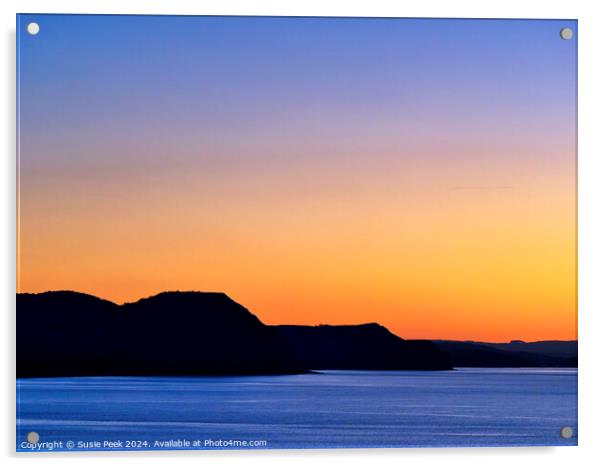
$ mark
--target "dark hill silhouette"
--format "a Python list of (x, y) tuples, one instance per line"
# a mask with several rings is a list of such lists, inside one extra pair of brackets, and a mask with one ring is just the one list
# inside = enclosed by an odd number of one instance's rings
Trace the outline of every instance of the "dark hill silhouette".
[(284, 325), (275, 327), (292, 350), (295, 358), (308, 367), (315, 369), (382, 370), (447, 370), (452, 369), (451, 361), (446, 353), (429, 341), (417, 340), (404, 340), (393, 334), (384, 327), (375, 323), (359, 325), (347, 325), (333, 326), (329, 325), (307, 326)]
[(223, 293), (181, 292), (167, 292), (123, 306), (125, 325), (137, 344), (128, 345), (127, 358), (129, 367), (135, 367), (139, 373), (188, 374), (201, 373), (221, 374), (276, 373), (290, 373), (301, 372), (306, 369), (294, 361), (279, 340), (274, 329), (265, 325), (254, 315)]
[(38, 294), (17, 294), (17, 375), (21, 377), (44, 376), (95, 375), (265, 374), (299, 373), (307, 370), (292, 359), (281, 343), (274, 329), (264, 325), (251, 313), (222, 293), (178, 292), (165, 293), (121, 306), (85, 294), (63, 291)]
[(467, 341), (451, 341), (437, 340), (433, 342), (449, 354), (454, 367), (578, 367), (577, 341), (544, 341), (529, 343), (514, 341), (507, 343), (491, 343)]
[(17, 294), (17, 376), (55, 376), (76, 374), (87, 375), (111, 372), (122, 351), (120, 340), (115, 337), (120, 325), (120, 308), (114, 303), (85, 294), (67, 291), (58, 291), (36, 294)]
[[(222, 293), (188, 292), (166, 292), (121, 306), (89, 295), (67, 291), (57, 291), (38, 294), (17, 294), (17, 377), (95, 375), (156, 375), (273, 374), (300, 373), (314, 368), (413, 369), (451, 369), (447, 355), (428, 342), (403, 341), (379, 325), (307, 327), (307, 333), (300, 328), (267, 326), (245, 308)], [(322, 363), (315, 356), (321, 352), (329, 360), (328, 364)]]

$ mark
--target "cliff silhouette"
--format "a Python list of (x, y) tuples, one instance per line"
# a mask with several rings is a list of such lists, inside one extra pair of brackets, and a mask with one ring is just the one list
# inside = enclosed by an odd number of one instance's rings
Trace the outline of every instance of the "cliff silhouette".
[(416, 370), (443, 370), (452, 368), (448, 354), (430, 342), (403, 340), (377, 324), (349, 326), (267, 326), (245, 308), (222, 293), (196, 292), (166, 292), (131, 303), (120, 305), (89, 295), (70, 291), (53, 291), (36, 294), (17, 294), (17, 377), (30, 377), (93, 375), (225, 375), (302, 373), (312, 369)]
[(17, 294), (17, 377), (85, 376), (102, 375), (218, 375), (285, 374), (303, 373), (312, 370), (449, 370), (455, 367), (577, 367), (577, 341), (557, 341), (493, 343), (467, 341), (421, 340), (405, 340), (395, 335), (379, 324), (302, 326), (298, 325), (265, 325), (255, 315), (223, 293), (205, 292), (166, 292), (131, 303), (120, 305), (86, 294), (70, 291), (52, 291), (36, 294)]

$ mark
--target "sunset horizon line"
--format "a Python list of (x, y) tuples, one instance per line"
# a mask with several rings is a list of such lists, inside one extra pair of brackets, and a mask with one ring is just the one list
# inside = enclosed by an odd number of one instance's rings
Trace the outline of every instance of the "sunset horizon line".
[(374, 324), (379, 325), (398, 337), (407, 340), (445, 341), (496, 344), (523, 343), (528, 344), (542, 342), (578, 342), (578, 335), (573, 338), (552, 337), (533, 339), (533, 340), (521, 338), (520, 337), (496, 340), (479, 339), (478, 337), (468, 338), (422, 337), (410, 337), (404, 336), (402, 332), (392, 330), (389, 326), (375, 320), (368, 320), (341, 324), (320, 322), (321, 323), (267, 323), (260, 317), (259, 313), (246, 306), (231, 296), (228, 292), (213, 290), (185, 289), (170, 289), (156, 292), (144, 295), (136, 299), (131, 299), (123, 301), (109, 299), (93, 293), (71, 289), (64, 288), (62, 289), (52, 289), (41, 291), (16, 291), (16, 295), (37, 295), (49, 293), (71, 293), (85, 295), (109, 302), (119, 307), (132, 304), (164, 294), (187, 293), (212, 294), (221, 294), (241, 306), (260, 320), (264, 325), (271, 326), (289, 325), (296, 326), (357, 326)]

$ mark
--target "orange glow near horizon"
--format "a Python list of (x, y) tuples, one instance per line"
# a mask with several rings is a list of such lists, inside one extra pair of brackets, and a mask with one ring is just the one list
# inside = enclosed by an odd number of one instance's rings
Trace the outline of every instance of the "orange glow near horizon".
[(279, 177), (288, 182), (266, 188), (267, 179), (235, 177), (219, 186), (198, 186), (182, 172), (166, 175), (163, 183), (150, 185), (138, 184), (135, 190), (114, 184), (112, 178), (95, 186), (58, 178), (51, 197), (22, 196), (21, 207), (28, 215), (21, 217), (19, 289), (25, 293), (68, 288), (122, 303), (167, 290), (223, 291), (253, 312), (266, 324), (349, 324), (377, 321), (404, 338), (435, 338), (498, 341), (576, 338), (576, 320), (574, 195), (571, 176), (552, 177), (543, 182), (525, 172), (519, 176), (504, 176), (491, 186), (451, 186), (429, 173), (416, 173), (400, 184), (390, 173), (365, 181), (311, 179), (298, 172)]

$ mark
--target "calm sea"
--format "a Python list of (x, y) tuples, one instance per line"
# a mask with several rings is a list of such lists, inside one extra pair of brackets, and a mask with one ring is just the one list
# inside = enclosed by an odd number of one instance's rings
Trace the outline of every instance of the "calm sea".
[[(395, 372), (327, 371), (323, 373), (283, 376), (211, 377), (106, 377), (23, 379), (17, 380), (17, 450), (39, 449), (43, 450), (200, 448), (205, 449), (240, 448), (428, 447), (473, 446), (577, 445), (577, 371), (570, 369), (460, 369), (446, 372)], [(568, 440), (560, 437), (560, 429), (566, 426), (573, 428), (574, 436)], [(40, 441), (36, 446), (24, 440), (31, 431), (39, 433)]]

